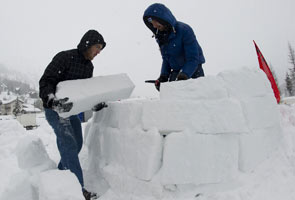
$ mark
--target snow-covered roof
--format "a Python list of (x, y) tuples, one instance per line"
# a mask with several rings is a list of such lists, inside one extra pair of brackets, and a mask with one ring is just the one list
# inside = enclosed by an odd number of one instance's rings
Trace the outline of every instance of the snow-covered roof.
[[(2, 102), (2, 104), (7, 104), (11, 103), (17, 99), (17, 96), (14, 94), (8, 94), (8, 92), (1, 92), (0, 95), (0, 99)], [(19, 101), (23, 103), (25, 102), (19, 98)]]

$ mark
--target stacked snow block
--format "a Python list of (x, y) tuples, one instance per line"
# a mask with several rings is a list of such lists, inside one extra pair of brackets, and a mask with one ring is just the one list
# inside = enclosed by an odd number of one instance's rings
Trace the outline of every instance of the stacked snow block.
[(126, 100), (124, 101), (115, 102), (107, 104), (110, 106), (95, 114), (92, 121), (86, 129), (88, 129), (87, 133), (86, 143), (89, 149), (89, 153), (93, 153), (97, 158), (92, 160), (93, 163), (89, 166), (98, 165), (102, 165), (103, 162), (106, 165), (117, 165), (122, 167), (131, 175), (141, 180), (151, 180), (154, 175), (159, 169), (161, 164), (163, 143), (163, 138), (155, 127), (145, 131), (140, 127), (142, 112), (142, 108), (146, 100)]
[(239, 169), (242, 171), (251, 171), (271, 153), (275, 149), (276, 149), (280, 141), (281, 135), (280, 136), (281, 131), (278, 106), (270, 83), (263, 71), (259, 70), (255, 71), (246, 68), (243, 69), (244, 73), (239, 73), (239, 71), (223, 72), (218, 75), (223, 79), (231, 97), (238, 99), (240, 101), (249, 131), (246, 133), (239, 136), (240, 149), (239, 150)]
[(143, 106), (142, 125), (143, 129), (147, 130), (153, 127), (157, 127), (160, 132), (166, 133), (178, 131), (183, 131), (187, 129), (191, 130), (196, 133), (209, 134), (234, 133), (238, 131), (246, 132), (247, 129), (241, 106), (235, 99), (225, 99), (197, 101), (192, 101), (188, 100), (172, 100), (174, 101), (163, 100), (147, 102)]
[(238, 157), (238, 140), (237, 136), (227, 134), (211, 135), (194, 133), (188, 130), (187, 131), (169, 134), (165, 142), (163, 160), (163, 165), (160, 172), (161, 182), (163, 185), (178, 184), (190, 184), (192, 183), (196, 185), (210, 183), (220, 183), (228, 178), (237, 171)]
[[(108, 182), (116, 183), (110, 169), (116, 169), (122, 173), (126, 172), (123, 177), (130, 176), (139, 181), (145, 181), (144, 187), (150, 186), (151, 193), (159, 194), (159, 187), (153, 188), (155, 182), (165, 185), (184, 184), (196, 184), (218, 183), (228, 180), (239, 170), (248, 171), (252, 170), (268, 156), (278, 145), (281, 130), (279, 120), (279, 114), (275, 98), (268, 80), (264, 73), (259, 69), (255, 70), (245, 68), (234, 71), (227, 71), (214, 76), (203, 77), (195, 80), (172, 82), (161, 84), (160, 100), (132, 99), (110, 103), (109, 107), (95, 114), (92, 120), (88, 125), (86, 141), (91, 157), (89, 166), (97, 166), (96, 170), (106, 171), (106, 178)], [(128, 188), (128, 191), (139, 190), (140, 185), (134, 181), (134, 188)]]

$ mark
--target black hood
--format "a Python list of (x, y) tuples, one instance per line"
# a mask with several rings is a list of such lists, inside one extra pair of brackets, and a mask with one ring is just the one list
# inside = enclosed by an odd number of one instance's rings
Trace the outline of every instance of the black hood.
[(79, 51), (83, 53), (89, 48), (93, 45), (97, 44), (101, 44), (103, 45), (102, 50), (106, 45), (106, 44), (103, 37), (100, 33), (95, 30), (90, 30), (85, 33), (77, 47)]

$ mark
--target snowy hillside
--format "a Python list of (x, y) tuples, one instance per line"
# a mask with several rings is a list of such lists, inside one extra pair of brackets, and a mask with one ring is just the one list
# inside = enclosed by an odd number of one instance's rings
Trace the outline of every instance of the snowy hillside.
[[(270, 200), (281, 199), (288, 200), (295, 199), (295, 105), (277, 105), (267, 78), (261, 70), (244, 69), (223, 72), (215, 76), (210, 76), (193, 80), (162, 84), (160, 99), (131, 99), (107, 103), (109, 107), (95, 114), (88, 123), (83, 124), (85, 143), (80, 156), (87, 189), (100, 193), (102, 200), (140, 200), (171, 199), (184, 200), (259, 200), (266, 199)], [(50, 200), (83, 199), (78, 182), (73, 174), (56, 170), (56, 163), (60, 160), (55, 141), (55, 135), (41, 114), (37, 120), (40, 127), (31, 131), (25, 131), (13, 117), (1, 117), (0, 124), (0, 200), (12, 199), (17, 200)]]
[(32, 71), (20, 72), (20, 71), (5, 67), (5, 66), (0, 63), (0, 80), (4, 79), (13, 81), (20, 82), (28, 84), (28, 86), (32, 88), (36, 88), (39, 78), (37, 80), (36, 78), (33, 74)]

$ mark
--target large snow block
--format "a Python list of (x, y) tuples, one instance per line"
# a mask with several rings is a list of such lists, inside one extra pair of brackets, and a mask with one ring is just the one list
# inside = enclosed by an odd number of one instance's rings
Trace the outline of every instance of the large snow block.
[(273, 94), (273, 98), (275, 98), (272, 90), (271, 85), (265, 74), (262, 70), (258, 69), (240, 68), (242, 69), (237, 70), (225, 71), (218, 74), (217, 76), (223, 79), (226, 87), (228, 91), (230, 97), (238, 98), (239, 99), (253, 97), (259, 97), (264, 96), (268, 94)]
[(40, 174), (39, 193), (39, 199), (42, 200), (84, 200), (83, 193), (82, 195), (81, 187), (75, 175), (69, 170), (62, 170), (64, 171), (56, 170), (49, 170), (51, 171), (47, 171)]
[(223, 80), (219, 77), (213, 76), (207, 76), (205, 77), (201, 77), (197, 79), (190, 79), (186, 81), (178, 81), (163, 83), (161, 84), (160, 97), (161, 100), (216, 100), (224, 98), (228, 98), (228, 93)]
[(272, 93), (268, 95), (261, 97), (259, 97), (245, 98), (241, 100), (241, 104), (247, 121), (247, 124), (251, 130), (258, 129), (266, 128), (276, 126), (274, 127), (279, 127), (280, 125), (279, 112), (278, 105), (275, 98), (274, 98)]
[[(129, 194), (135, 195), (142, 198), (137, 198), (140, 199), (162, 199), (163, 188), (159, 181), (143, 181), (136, 178), (127, 174), (126, 173), (123, 167), (109, 165), (103, 168), (103, 174), (106, 180), (110, 186), (111, 190), (117, 194), (122, 195), (131, 195)], [(126, 199), (122, 197), (120, 198), (117, 199)], [(134, 198), (129, 198), (132, 199)]]
[(266, 128), (253, 131), (249, 134), (241, 134), (239, 137), (239, 144), (240, 148), (239, 155), (239, 168), (240, 170), (245, 172), (253, 170), (253, 169), (267, 158), (279, 145), (282, 137), (281, 132), (281, 128), (279, 127), (268, 127), (270, 128)]
[(198, 184), (217, 183), (224, 181), (237, 171), (238, 167), (238, 136), (230, 134), (222, 135), (215, 135), (193, 134), (188, 131), (184, 132), (172, 133), (166, 137), (163, 156), (163, 165), (160, 172), (161, 182), (166, 185), (173, 184), (188, 184), (192, 183), (198, 185)]
[(96, 113), (94, 119), (93, 117), (93, 122), (98, 123), (105, 127), (119, 128), (120, 129), (133, 128), (137, 126), (141, 123), (142, 108), (143, 100), (124, 100), (122, 101), (118, 101), (109, 103), (107, 108), (106, 108), (101, 111)]
[(123, 167), (129, 174), (142, 180), (150, 180), (153, 176), (159, 169), (161, 165), (162, 151), (163, 138), (156, 129), (152, 129), (148, 131), (144, 131), (139, 128), (133, 129), (128, 129), (122, 130), (110, 128), (106, 128), (103, 132), (102, 140), (101, 144), (102, 148), (102, 156), (105, 160), (106, 164), (118, 165)]
[(151, 101), (143, 104), (143, 113), (142, 118), (143, 128), (147, 130), (153, 127), (158, 128), (162, 132), (170, 132), (181, 131), (188, 129), (198, 133), (214, 134), (225, 133), (233, 133), (248, 132), (248, 130), (241, 106), (239, 102), (233, 99), (221, 99), (223, 100), (205, 101)]
[(135, 86), (128, 76), (125, 74), (115, 74), (117, 75), (101, 76), (86, 79), (72, 80), (60, 82), (57, 86), (57, 90), (56, 95), (57, 98), (63, 98), (68, 97), (70, 102), (73, 102), (73, 107), (70, 112), (60, 114), (61, 117), (66, 117), (83, 112), (87, 110), (91, 110), (92, 107), (101, 102), (114, 101), (129, 98)]

